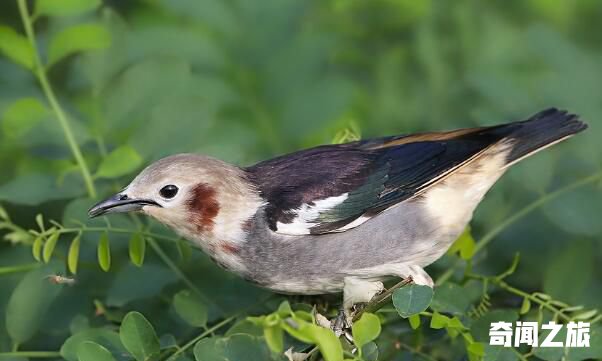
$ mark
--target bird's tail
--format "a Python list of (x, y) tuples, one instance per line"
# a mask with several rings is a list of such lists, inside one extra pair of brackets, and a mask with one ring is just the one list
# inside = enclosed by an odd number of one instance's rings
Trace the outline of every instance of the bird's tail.
[(508, 156), (506, 168), (507, 167), (547, 147), (564, 140), (584, 130), (588, 127), (586, 123), (580, 121), (578, 116), (574, 114), (570, 114), (566, 111), (550, 108), (536, 114), (527, 120), (514, 123), (512, 125), (514, 129), (505, 138), (512, 141), (512, 149)]

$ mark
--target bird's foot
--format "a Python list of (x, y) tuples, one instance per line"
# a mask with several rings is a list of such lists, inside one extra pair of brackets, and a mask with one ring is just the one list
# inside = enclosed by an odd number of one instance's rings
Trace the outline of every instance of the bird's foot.
[(331, 326), (330, 327), (335, 333), (338, 336), (342, 335), (345, 329), (348, 329), (350, 326), (344, 308), (340, 308), (338, 313), (336, 317), (332, 320), (330, 322)]
[(339, 311), (336, 317), (330, 320), (323, 315), (317, 312), (314, 307), (313, 313), (315, 321), (318, 326), (331, 329), (337, 337), (343, 335), (352, 343), (352, 337), (350, 331), (352, 323), (352, 312), (346, 312), (342, 307)]
[(330, 327), (333, 331), (337, 337), (343, 336), (353, 345), (353, 339), (351, 331), (352, 321), (353, 317), (352, 312), (348, 312), (343, 308), (341, 308), (338, 313), (336, 317), (331, 321), (331, 325)]

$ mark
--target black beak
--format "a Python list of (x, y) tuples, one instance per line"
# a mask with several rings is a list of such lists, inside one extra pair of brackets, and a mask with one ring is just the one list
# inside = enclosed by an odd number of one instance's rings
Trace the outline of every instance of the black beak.
[(149, 205), (162, 207), (158, 203), (152, 200), (142, 199), (132, 199), (124, 194), (117, 194), (94, 205), (88, 212), (89, 217), (92, 218), (109, 213), (121, 213), (141, 210), (143, 206)]

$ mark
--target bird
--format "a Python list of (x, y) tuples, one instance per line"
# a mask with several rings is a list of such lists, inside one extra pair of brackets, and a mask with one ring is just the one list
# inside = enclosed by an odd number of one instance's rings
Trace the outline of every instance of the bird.
[(434, 283), (424, 268), (443, 256), (468, 225), (476, 208), (487, 192), (509, 167), (541, 150), (583, 131), (588, 127), (578, 116), (552, 107), (523, 120), (492, 126), (391, 136), (315, 147), (283, 155), (244, 168), (205, 155), (177, 154), (158, 160), (141, 171), (123, 190), (93, 206), (89, 211), (90, 217), (122, 212), (141, 212), (158, 220), (201, 249), (222, 267), (253, 283), (278, 293), (308, 295), (343, 293), (342, 312), (348, 325), (356, 305), (365, 304), (384, 290), (383, 281), (392, 278), (409, 279), (415, 284), (433, 287)]

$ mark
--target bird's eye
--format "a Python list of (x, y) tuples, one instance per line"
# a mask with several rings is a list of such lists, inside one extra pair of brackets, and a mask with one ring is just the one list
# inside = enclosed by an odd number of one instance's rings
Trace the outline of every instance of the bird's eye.
[(168, 199), (174, 198), (177, 194), (178, 190), (178, 187), (174, 185), (165, 185), (159, 192), (160, 194), (163, 198)]

